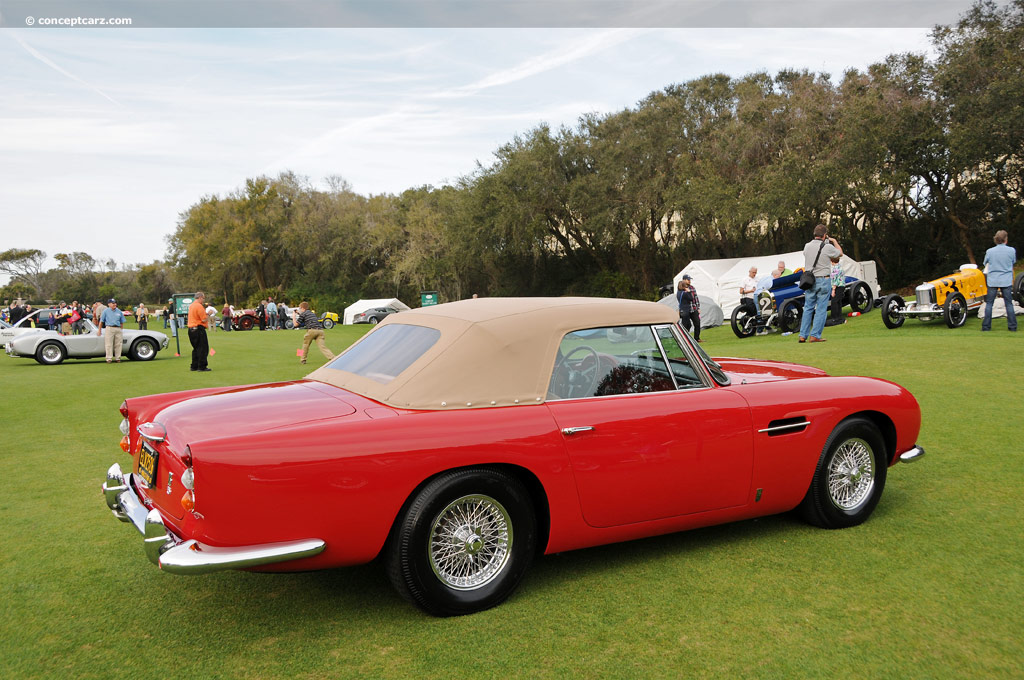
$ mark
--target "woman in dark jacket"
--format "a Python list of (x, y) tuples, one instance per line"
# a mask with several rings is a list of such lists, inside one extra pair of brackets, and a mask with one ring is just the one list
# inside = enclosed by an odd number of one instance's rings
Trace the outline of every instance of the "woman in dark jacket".
[(685, 274), (679, 282), (676, 293), (680, 319), (684, 328), (691, 333), (697, 342), (701, 342), (700, 337), (699, 301), (695, 290), (691, 284), (691, 278)]

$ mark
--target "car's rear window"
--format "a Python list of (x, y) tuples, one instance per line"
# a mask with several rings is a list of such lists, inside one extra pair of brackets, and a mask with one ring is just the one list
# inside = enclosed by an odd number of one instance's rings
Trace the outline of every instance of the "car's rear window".
[(400, 374), (435, 344), (440, 337), (440, 332), (436, 329), (404, 324), (382, 325), (329, 364), (329, 368), (348, 372), (371, 379), (385, 385)]

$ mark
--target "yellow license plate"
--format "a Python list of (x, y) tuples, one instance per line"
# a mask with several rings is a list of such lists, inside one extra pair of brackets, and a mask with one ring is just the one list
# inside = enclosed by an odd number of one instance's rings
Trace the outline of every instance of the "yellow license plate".
[(156, 450), (150, 448), (146, 443), (140, 448), (138, 470), (140, 475), (146, 483), (148, 487), (153, 488), (156, 476), (158, 453)]

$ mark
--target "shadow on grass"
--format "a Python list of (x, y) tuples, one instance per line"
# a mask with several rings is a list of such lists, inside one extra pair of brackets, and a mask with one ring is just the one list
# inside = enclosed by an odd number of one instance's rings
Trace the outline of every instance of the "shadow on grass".
[[(421, 621), (428, 617), (403, 599), (392, 587), (379, 559), (365, 565), (299, 573), (228, 573), (205, 582), (201, 598), (206, 612), (232, 610), (244, 599), (247, 618), (264, 619), (271, 617), (285, 628), (308, 625), (310, 617), (359, 624), (385, 619), (392, 622)], [(600, 580), (620, 573), (633, 572), (646, 563), (680, 562), (693, 558), (704, 562), (703, 554), (719, 551), (767, 553), (786, 541), (798, 549), (808, 534), (827, 531), (805, 524), (794, 511), (771, 516), (621, 543), (539, 557), (527, 572), (519, 594), (535, 601), (546, 593), (558, 598), (571, 596), (581, 579)], [(872, 524), (889, 523), (906, 511), (908, 495), (888, 489), (873, 516), (864, 526), (869, 531)]]

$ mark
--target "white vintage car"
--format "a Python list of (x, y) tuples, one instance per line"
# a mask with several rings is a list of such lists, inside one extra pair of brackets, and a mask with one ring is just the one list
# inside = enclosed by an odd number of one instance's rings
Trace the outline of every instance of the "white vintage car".
[[(104, 338), (97, 334), (97, 327), (89, 320), (85, 320), (85, 333), (78, 335), (62, 335), (55, 331), (37, 329), (33, 332), (25, 332), (6, 340), (6, 352), (11, 357), (34, 358), (41, 364), (54, 365), (59, 364), (68, 358), (77, 359), (105, 357)], [(123, 329), (122, 354), (136, 361), (148, 361), (154, 359), (159, 350), (168, 347), (168, 337), (161, 332), (145, 330)]]

